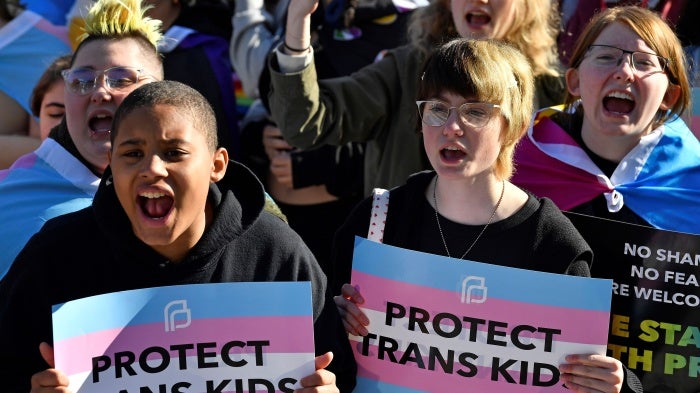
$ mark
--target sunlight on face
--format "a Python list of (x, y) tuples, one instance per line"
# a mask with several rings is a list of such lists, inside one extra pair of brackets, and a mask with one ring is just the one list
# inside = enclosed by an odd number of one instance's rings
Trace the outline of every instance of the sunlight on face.
[[(107, 165), (107, 152), (110, 148), (110, 131), (112, 118), (117, 107), (129, 93), (144, 84), (151, 82), (155, 79), (150, 78), (141, 80), (128, 88), (117, 91), (111, 91), (106, 89), (102, 80), (98, 81), (99, 85), (97, 89), (88, 95), (79, 95), (66, 91), (65, 95), (67, 127), (72, 139), (81, 155), (92, 165), (94, 171), (101, 173)], [(157, 65), (145, 58), (142, 48), (135, 39), (121, 39), (117, 40), (99, 40), (90, 42), (81, 47), (75, 56), (71, 70), (83, 67), (98, 70), (102, 70), (117, 66), (128, 66), (142, 68), (151, 75), (159, 75), (160, 71)]]
[(477, 2), (469, 0), (451, 0), (450, 5), (454, 23), (457, 31), (461, 37), (472, 38), (494, 38), (499, 39), (504, 38), (506, 34), (512, 26), (513, 22), (516, 4), (517, 0), (493, 0), (486, 2)]
[(148, 108), (137, 108), (123, 118), (116, 137), (110, 163), (116, 192), (120, 202), (129, 218), (136, 236), (161, 254), (177, 261), (202, 237), (206, 224), (205, 210), (210, 183), (217, 181), (223, 176), (228, 157), (223, 148), (213, 152), (209, 150), (205, 136), (194, 124), (190, 115), (175, 107), (164, 105), (158, 105)]

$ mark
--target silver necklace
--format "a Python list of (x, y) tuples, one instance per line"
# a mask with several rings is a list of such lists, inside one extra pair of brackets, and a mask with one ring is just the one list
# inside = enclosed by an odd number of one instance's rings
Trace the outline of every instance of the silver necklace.
[[(459, 259), (463, 259), (471, 250), (483, 234), (488, 226), (491, 224), (502, 201), (504, 195), (505, 185), (505, 180), (502, 180), (502, 188), (500, 196), (494, 209), (488, 221), (474, 240), (468, 248), (462, 255)], [(436, 192), (438, 176), (436, 174), (434, 184), (433, 195), (432, 195), (435, 208), (434, 207), (436, 221), (442, 241), (444, 247), (448, 257), (451, 257), (451, 255), (446, 243), (446, 242), (440, 222), (439, 217), (438, 202), (437, 204)]]

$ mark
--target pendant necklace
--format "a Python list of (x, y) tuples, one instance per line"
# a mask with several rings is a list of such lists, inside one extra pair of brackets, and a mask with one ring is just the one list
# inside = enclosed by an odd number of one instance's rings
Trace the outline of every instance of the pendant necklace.
[[(488, 226), (491, 224), (502, 201), (504, 195), (505, 185), (505, 180), (502, 180), (502, 187), (501, 191), (500, 196), (492, 213), (488, 221), (474, 240), (468, 248), (462, 255), (459, 259), (463, 259), (471, 250), (483, 234)], [(433, 193), (432, 197), (433, 197), (435, 216), (437, 224), (442, 241), (444, 247), (448, 257), (451, 257), (451, 255), (446, 243), (446, 242), (440, 222), (439, 217), (438, 202), (437, 204), (436, 192), (438, 176), (436, 175), (435, 177)]]

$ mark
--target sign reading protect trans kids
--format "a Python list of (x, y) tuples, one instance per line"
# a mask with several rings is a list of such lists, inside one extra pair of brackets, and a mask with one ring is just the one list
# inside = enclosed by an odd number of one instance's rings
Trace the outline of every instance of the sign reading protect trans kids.
[(407, 250), (356, 238), (353, 261), (352, 284), (358, 286), (365, 300), (361, 308), (370, 320), (367, 337), (350, 336), (358, 367), (358, 384), (355, 392), (367, 393), (374, 392), (454, 392), (463, 391), (508, 393), (549, 392), (568, 392), (561, 381), (558, 366), (567, 354), (606, 353), (612, 286), (612, 280), (587, 278), (537, 272), (455, 259)]
[(53, 317), (54, 343), (56, 368), (69, 375), (71, 390), (81, 393), (131, 393), (154, 392), (184, 393), (221, 392), (290, 392), (299, 387), (299, 379), (314, 372), (314, 349), (311, 286), (309, 282), (256, 282), (182, 285), (126, 291), (90, 297), (54, 306)]

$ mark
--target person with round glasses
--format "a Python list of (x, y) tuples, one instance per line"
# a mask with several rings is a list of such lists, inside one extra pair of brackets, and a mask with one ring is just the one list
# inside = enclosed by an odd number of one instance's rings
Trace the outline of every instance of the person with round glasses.
[(408, 28), (408, 44), (391, 50), (379, 61), (369, 65), (346, 77), (318, 79), (313, 61), (314, 49), (309, 46), (311, 15), (318, 5), (316, 0), (290, 0), (283, 43), (275, 49), (268, 65), (271, 78), (270, 108), (272, 117), (288, 143), (303, 150), (324, 145), (341, 145), (348, 142), (366, 142), (364, 161), (364, 195), (369, 195), (374, 187), (390, 188), (404, 183), (408, 175), (431, 167), (421, 151), (421, 136), (416, 131), (417, 115), (414, 109), (420, 69), (425, 59), (443, 42), (459, 37), (500, 39), (512, 44), (525, 54), (532, 65), (535, 78), (534, 109), (561, 103), (564, 98), (565, 88), (556, 50), (557, 21), (558, 13), (556, 3), (549, 0), (435, 0), (413, 11)]
[(62, 73), (65, 90), (65, 116), (61, 123), (50, 131), (49, 135), (36, 150), (18, 159), (8, 170), (0, 171), (0, 242), (0, 278), (4, 276), (18, 253), (30, 238), (50, 218), (85, 207), (91, 204), (102, 174), (108, 163), (107, 153), (110, 148), (110, 133), (112, 117), (121, 101), (137, 87), (163, 78), (162, 60), (156, 49), (161, 36), (158, 21), (143, 16), (143, 10), (138, 0), (121, 1), (102, 0), (95, 3), (86, 16), (85, 35), (69, 61), (69, 67)]
[[(359, 204), (336, 235), (334, 245), (335, 280), (330, 287), (337, 305), (347, 332), (354, 335), (367, 335), (369, 320), (356, 305), (364, 301), (359, 289), (350, 284), (355, 236), (368, 237), (372, 222), (384, 222), (382, 243), (402, 248), (460, 259), (552, 273), (589, 276), (593, 255), (589, 246), (571, 223), (549, 199), (534, 197), (509, 181), (514, 169), (512, 158), (514, 149), (527, 128), (532, 115), (534, 87), (531, 67), (523, 54), (509, 44), (496, 40), (455, 39), (439, 47), (427, 60), (418, 87), (418, 104), (424, 152), (434, 170), (415, 173), (405, 184), (389, 190), (387, 214), (374, 221), (375, 197), (370, 197)], [(609, 356), (572, 354), (560, 365), (561, 381), (573, 392), (642, 392), (635, 374), (625, 372), (621, 362)], [(469, 381), (465, 379), (463, 391), (470, 391)]]
[(423, 123), (430, 126), (444, 126), (454, 108), (459, 118), (464, 124), (478, 129), (487, 124), (493, 114), (501, 106), (496, 104), (480, 102), (467, 102), (457, 107), (451, 107), (446, 103), (439, 100), (431, 100), (427, 101), (417, 101), (419, 115)]
[(563, 210), (668, 230), (699, 233), (700, 205), (700, 144), (684, 122), (691, 104), (691, 91), (682, 46), (672, 29), (654, 12), (634, 6), (622, 6), (606, 10), (591, 21), (579, 39), (571, 58), (571, 67), (566, 73), (568, 92), (565, 108), (549, 108), (538, 113), (531, 128), (518, 148), (515, 156), (517, 168), (513, 181), (537, 195), (549, 197)]
[(118, 93), (118, 92), (129, 91), (133, 88), (133, 85), (145, 79), (153, 78), (154, 77), (145, 72), (145, 70), (134, 67), (117, 66), (102, 70), (96, 70), (88, 68), (69, 69), (60, 72), (65, 82), (65, 87), (68, 92), (78, 95), (86, 95), (94, 92), (99, 87), (99, 79), (103, 78), (105, 88), (110, 91)]

